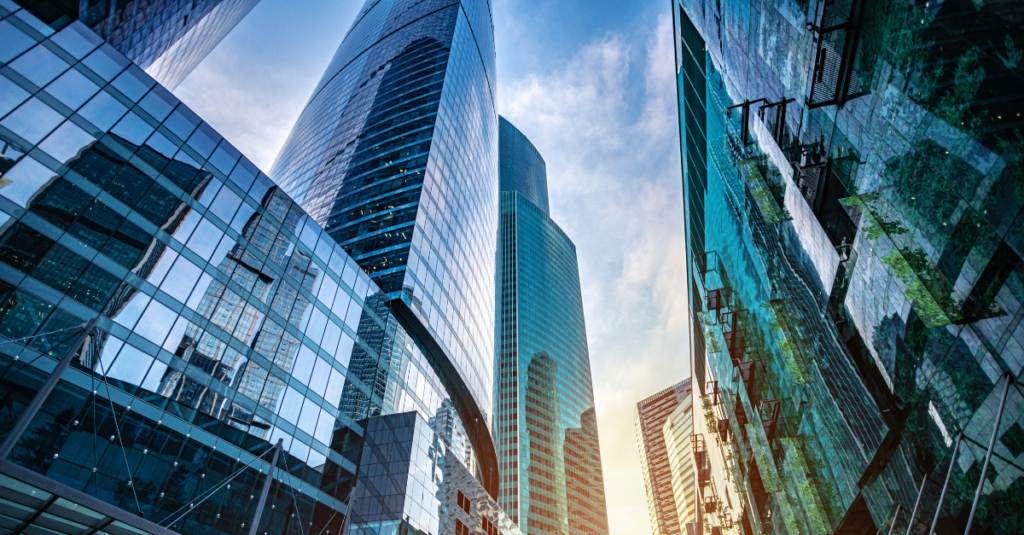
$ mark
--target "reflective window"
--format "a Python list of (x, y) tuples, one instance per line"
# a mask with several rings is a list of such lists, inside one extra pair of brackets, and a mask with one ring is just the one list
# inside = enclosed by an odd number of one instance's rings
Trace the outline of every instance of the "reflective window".
[(62, 122), (63, 118), (60, 114), (33, 96), (2, 120), (0, 124), (13, 132), (27, 141), (34, 144), (40, 141)]
[(82, 59), (90, 52), (102, 43), (102, 39), (81, 23), (76, 22), (71, 24), (67, 27), (51, 37), (51, 40), (77, 59)]
[(55, 97), (70, 108), (75, 111), (98, 92), (100, 88), (77, 70), (71, 69), (66, 72), (47, 86), (45, 89), (47, 93)]
[(23, 102), (29, 97), (29, 93), (13, 82), (6, 77), (0, 76), (0, 117), (5, 115)]
[(0, 192), (0, 194), (23, 207), (27, 207), (28, 201), (54, 177), (55, 173), (48, 168), (31, 157), (24, 157), (12, 168), (4, 174), (4, 179), (11, 181)]
[(0, 20), (0, 61), (9, 62), (34, 45), (35, 41), (23, 32), (7, 21)]
[(9, 66), (39, 87), (43, 87), (70, 67), (68, 64), (46, 48), (36, 46), (13, 62)]
[(70, 121), (66, 121), (44, 140), (39, 147), (59, 162), (65, 162), (71, 159), (95, 140), (92, 136)]
[(80, 115), (101, 130), (105, 131), (110, 129), (127, 111), (126, 107), (109, 94), (105, 92), (100, 92), (87, 103), (79, 112)]
[(83, 63), (98, 75), (109, 81), (114, 79), (130, 62), (118, 53), (108, 44), (104, 44), (84, 59)]

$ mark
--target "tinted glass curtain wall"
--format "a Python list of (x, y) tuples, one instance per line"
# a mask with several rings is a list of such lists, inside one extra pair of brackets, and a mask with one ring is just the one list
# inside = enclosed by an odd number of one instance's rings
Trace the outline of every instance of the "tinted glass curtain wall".
[(499, 174), (501, 191), (515, 191), (539, 208), (545, 215), (550, 215), (547, 186), (546, 163), (536, 148), (523, 133), (503, 117), (499, 117)]
[[(404, 323), (429, 349), (432, 360), (457, 397), (457, 409), (470, 434), (485, 471), (494, 470), (493, 451), (487, 426), (491, 413), (494, 298), (493, 280), (498, 217), (497, 126), (495, 103), (493, 32), (488, 2), (484, 0), (370, 0), (363, 8), (289, 135), (270, 173), (340, 243), (381, 288)], [(496, 485), (497, 472), (486, 475)]]
[(547, 179), (543, 159), (526, 137), (502, 117), (501, 144), (501, 199), (499, 247), (497, 334), (494, 431), (503, 483), (499, 502), (527, 535), (570, 533), (608, 534), (608, 525), (591, 374), (575, 246), (554, 221), (532, 199), (547, 199)]
[[(698, 469), (704, 531), (740, 526), (744, 533), (1018, 533), (1023, 518), (1024, 403), (1019, 382), (1024, 363), (1024, 264), (1022, 168), (1020, 38), (1022, 7), (968, 2), (759, 1), (701, 2), (685, 0), (673, 4), (687, 200), (687, 234), (693, 305), (694, 372), (697, 433), (706, 446), (708, 465)], [(703, 194), (696, 195), (691, 167), (702, 155), (707, 163)], [(693, 125), (702, 123), (707, 146), (700, 148)]]
[(34, 27), (45, 35), (63, 28), (75, 20), (80, 21), (168, 89), (175, 89), (212, 50), (255, 6), (260, 0), (12, 0), (13, 5), (25, 8), (26, 12), (33, 15), (32, 20), (40, 22)]
[[(0, 5), (0, 301), (0, 438), (7, 438), (83, 325), (95, 318), (97, 326), (0, 466), (18, 465), (173, 531), (233, 534), (249, 532), (276, 443), (282, 447), (257, 531), (295, 535), (312, 531), (339, 534), (348, 519), (357, 476), (373, 469), (365, 438), (374, 416), (406, 413), (431, 447), (408, 469), (424, 482), (416, 496), (379, 495), (360, 487), (364, 505), (385, 499), (398, 512), (372, 522), (434, 532), (454, 521), (445, 514), (458, 489), (478, 505), (460, 521), (482, 523), (481, 515), (506, 534), (517, 530), (461, 471), (443, 468), (453, 463), (474, 466), (464, 427), (452, 410), (456, 402), (419, 345), (395, 317), (383, 292), (333, 238), (228, 142), (144, 72), (78, 20), (53, 33), (31, 14)], [(51, 517), (44, 513), (27, 521), (46, 523)]]

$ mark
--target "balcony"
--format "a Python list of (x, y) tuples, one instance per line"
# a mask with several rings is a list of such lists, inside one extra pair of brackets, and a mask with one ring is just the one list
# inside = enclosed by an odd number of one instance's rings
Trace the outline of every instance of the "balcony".
[(729, 430), (728, 419), (718, 419), (717, 421), (718, 433), (719, 439), (721, 443), (729, 443)]
[(703, 435), (698, 433), (692, 435), (693, 453), (694, 462), (696, 469), (696, 473), (699, 487), (704, 488), (710, 483), (711, 477), (711, 468), (707, 453), (706, 447)]
[(870, 84), (870, 72), (864, 65), (866, 61), (863, 44), (860, 38), (861, 23), (866, 0), (836, 0), (831, 2), (826, 2), (819, 26), (808, 23), (812, 30), (817, 34), (817, 49), (814, 60), (810, 96), (808, 100), (810, 108), (831, 105), (835, 105), (841, 108), (848, 100), (867, 94)]
[(721, 315), (729, 306), (731, 291), (728, 287), (708, 290), (706, 304), (708, 312), (715, 312), (718, 320), (720, 321)]
[(704, 496), (704, 510), (705, 514), (712, 514), (717, 512), (718, 507), (718, 503), (714, 496)]

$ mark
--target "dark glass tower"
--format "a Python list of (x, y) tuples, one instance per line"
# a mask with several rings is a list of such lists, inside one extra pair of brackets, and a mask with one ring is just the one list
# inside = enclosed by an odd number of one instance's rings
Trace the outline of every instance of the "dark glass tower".
[[(501, 211), (497, 286), (499, 294), (497, 334), (494, 435), (500, 447), (498, 454), (504, 484), (499, 502), (529, 535), (570, 533), (607, 534), (608, 528), (591, 375), (575, 246), (547, 213), (547, 181), (544, 161), (528, 139), (512, 125), (501, 118)], [(543, 209), (533, 201), (544, 201)]]
[(455, 408), (466, 426), (488, 489), (498, 488), (493, 446), (487, 427), (491, 412), (494, 298), (493, 281), (498, 216), (497, 123), (494, 100), (494, 48), (490, 10), (486, 0), (369, 0), (356, 19), (281, 150), (270, 173), (361, 266), (379, 286), (406, 329), (416, 336), (455, 397)]
[(709, 464), (699, 467), (698, 508), (704, 533), (739, 527), (743, 533), (1018, 533), (1024, 519), (1024, 403), (1019, 385), (1024, 364), (1024, 285), (1024, 203), (1021, 125), (1021, 5), (938, 2), (704, 2), (685, 0), (673, 3), (684, 178), (695, 398), (705, 417), (692, 420)]
[(73, 21), (79, 20), (134, 63), (143, 69), (166, 88), (173, 90), (251, 10), (259, 0), (36, 0), (12, 0), (41, 22), (35, 27), (45, 33), (62, 29)]

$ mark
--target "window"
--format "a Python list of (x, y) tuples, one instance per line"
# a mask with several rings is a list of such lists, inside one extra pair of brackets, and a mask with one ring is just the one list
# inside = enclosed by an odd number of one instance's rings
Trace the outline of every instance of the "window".
[(458, 503), (459, 507), (463, 509), (467, 514), (470, 514), (470, 502), (468, 498), (460, 491), (458, 491)]
[(500, 535), (498, 530), (489, 519), (483, 517), (482, 521), (483, 529), (487, 535)]
[[(455, 535), (469, 535), (470, 532), (467, 526), (460, 521), (462, 520), (456, 519), (455, 523), (456, 525)], [(461, 491), (460, 494), (461, 497)]]

